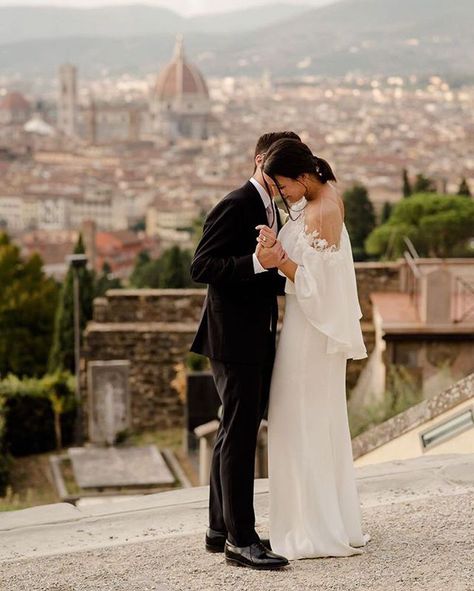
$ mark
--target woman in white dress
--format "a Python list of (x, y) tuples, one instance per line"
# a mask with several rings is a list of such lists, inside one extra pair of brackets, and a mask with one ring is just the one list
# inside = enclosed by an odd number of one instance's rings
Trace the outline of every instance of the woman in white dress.
[[(285, 314), (273, 371), (268, 417), (270, 512), (270, 539), (272, 550), (291, 559), (357, 555), (370, 537), (362, 533), (360, 505), (356, 486), (346, 404), (346, 359), (360, 359), (367, 356), (359, 321), (361, 317), (350, 239), (344, 223), (344, 209), (342, 200), (330, 182), (336, 180), (328, 163), (312, 154), (306, 145), (296, 140), (283, 139), (276, 142), (266, 154), (263, 169), (268, 182), (276, 186), (289, 209), (290, 218), (277, 236), (287, 254), (279, 266), (279, 273), (287, 277)], [(267, 226), (260, 226), (259, 247), (272, 247), (278, 238)]]

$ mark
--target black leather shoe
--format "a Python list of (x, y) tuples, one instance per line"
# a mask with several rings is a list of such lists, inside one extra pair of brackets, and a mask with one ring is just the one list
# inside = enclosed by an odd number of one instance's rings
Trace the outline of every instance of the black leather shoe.
[(206, 532), (205, 541), (205, 547), (208, 552), (216, 553), (220, 553), (224, 552), (224, 548), (226, 540), (227, 534), (222, 532), (217, 531), (210, 528), (208, 528)]
[(225, 556), (228, 563), (260, 570), (271, 570), (283, 568), (289, 565), (289, 561), (284, 557), (276, 554), (266, 548), (262, 542), (255, 542), (249, 546), (241, 547), (236, 546), (227, 541), (225, 542)]
[[(206, 532), (205, 541), (205, 546), (207, 551), (213, 553), (223, 553), (225, 545), (227, 534), (208, 528)], [(271, 550), (270, 539), (260, 539), (261, 543), (268, 549)]]

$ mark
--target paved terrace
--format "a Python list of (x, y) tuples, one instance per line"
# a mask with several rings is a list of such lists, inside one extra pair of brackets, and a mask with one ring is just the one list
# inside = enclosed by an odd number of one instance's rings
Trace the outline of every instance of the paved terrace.
[[(361, 556), (295, 561), (283, 572), (262, 572), (227, 566), (220, 555), (208, 554), (203, 550), (203, 535), (206, 523), (208, 487), (203, 487), (148, 495), (139, 499), (109, 503), (79, 509), (67, 504), (57, 504), (0, 514), (0, 590), (5, 591), (303, 591), (309, 590), (414, 591), (474, 591), (474, 455), (443, 455), (366, 466), (357, 469), (358, 484), (363, 509), (364, 531), (371, 533), (372, 539)], [(264, 536), (268, 531), (268, 482), (260, 479), (256, 486), (255, 499), (259, 532)]]

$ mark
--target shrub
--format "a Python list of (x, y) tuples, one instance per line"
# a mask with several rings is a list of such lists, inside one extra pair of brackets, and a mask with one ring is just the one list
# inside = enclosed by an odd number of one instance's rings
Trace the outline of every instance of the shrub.
[(15, 456), (19, 456), (49, 451), (71, 443), (73, 438), (76, 404), (74, 394), (74, 378), (67, 372), (60, 372), (47, 375), (42, 378), (21, 378), (11, 375), (0, 381), (0, 404), (3, 408), (4, 432), (4, 444), (7, 452)]

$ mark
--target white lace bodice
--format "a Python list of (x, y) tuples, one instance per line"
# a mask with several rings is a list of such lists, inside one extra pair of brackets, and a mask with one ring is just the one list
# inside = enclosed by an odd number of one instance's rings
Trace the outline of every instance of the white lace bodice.
[(318, 229), (309, 233), (305, 218), (305, 213), (300, 204), (298, 208), (292, 215), (296, 218), (293, 220), (289, 219), (280, 231), (278, 237), (291, 259), (298, 264), (302, 264), (302, 255), (307, 245), (316, 251), (325, 255), (333, 254), (337, 257), (342, 255), (344, 246), (347, 250), (347, 242), (349, 238), (345, 224), (343, 224), (339, 244), (329, 245), (326, 239), (319, 237)]

